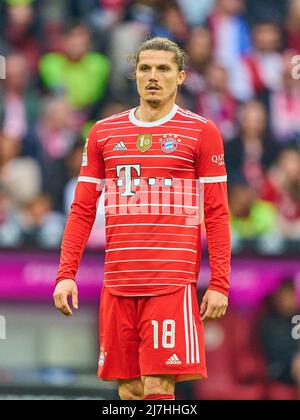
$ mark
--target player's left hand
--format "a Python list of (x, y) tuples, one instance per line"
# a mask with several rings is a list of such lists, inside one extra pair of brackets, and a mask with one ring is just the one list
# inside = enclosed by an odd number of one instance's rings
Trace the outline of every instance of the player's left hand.
[(228, 297), (221, 293), (217, 291), (211, 290), (207, 290), (202, 300), (200, 307), (200, 311), (201, 321), (210, 320), (214, 320), (222, 318), (225, 314), (228, 306)]

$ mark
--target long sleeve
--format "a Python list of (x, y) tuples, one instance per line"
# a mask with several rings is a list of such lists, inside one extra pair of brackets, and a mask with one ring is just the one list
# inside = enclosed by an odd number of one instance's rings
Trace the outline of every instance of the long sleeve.
[(229, 215), (227, 195), (227, 187), (226, 182), (221, 182), (217, 183), (205, 184), (204, 189), (204, 214), (207, 237), (211, 275), (209, 289), (218, 291), (228, 296), (229, 286), (230, 262), (231, 255), (230, 232)]
[(229, 213), (227, 191), (227, 180), (226, 169), (224, 159), (224, 151), (223, 142), (219, 131), (211, 121), (208, 121), (205, 130), (201, 132), (197, 151), (196, 168), (200, 183), (204, 186), (204, 220), (206, 228), (211, 274), (209, 289), (218, 291), (228, 296), (229, 286), (230, 262), (231, 256), (230, 231)]
[(89, 237), (96, 215), (97, 205), (104, 183), (104, 163), (98, 145), (96, 126), (93, 126), (86, 141), (85, 147), (83, 153), (82, 165), (70, 213), (66, 224), (61, 247), (60, 263), (56, 279), (56, 284), (63, 279), (71, 279), (75, 280), (76, 273), (87, 241)]

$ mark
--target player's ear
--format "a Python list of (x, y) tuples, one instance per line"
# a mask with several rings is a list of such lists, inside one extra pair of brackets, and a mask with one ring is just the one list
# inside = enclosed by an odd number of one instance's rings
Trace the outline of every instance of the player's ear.
[(178, 75), (177, 86), (180, 87), (184, 82), (186, 78), (186, 72), (183, 70), (179, 72)]

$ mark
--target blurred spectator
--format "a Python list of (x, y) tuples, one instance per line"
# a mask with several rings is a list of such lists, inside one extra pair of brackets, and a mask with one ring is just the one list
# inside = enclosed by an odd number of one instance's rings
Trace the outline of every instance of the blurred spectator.
[(74, 117), (72, 109), (65, 99), (61, 98), (50, 98), (45, 104), (40, 121), (35, 130), (36, 140), (38, 151), (38, 157), (41, 164), (43, 177), (43, 190), (49, 193), (53, 201), (55, 209), (62, 210), (62, 201), (64, 185), (66, 181), (66, 176), (64, 159), (72, 149), (77, 137), (77, 132), (74, 127)]
[(82, 140), (80, 140), (75, 143), (73, 148), (67, 156), (65, 160), (66, 171), (68, 180), (65, 185), (63, 197), (64, 197), (64, 211), (67, 216), (70, 211), (71, 205), (74, 199), (74, 194), (77, 182), (77, 180), (80, 170), (82, 162), (82, 156), (84, 144)]
[(154, 11), (146, 6), (146, 11), (149, 9), (149, 23), (147, 18), (145, 22), (137, 16), (136, 20), (122, 23), (119, 25), (112, 31), (110, 41), (109, 55), (111, 59), (111, 67), (110, 90), (113, 97), (120, 102), (126, 98), (131, 107), (137, 103), (138, 98), (135, 85), (128, 77), (133, 70), (132, 64), (128, 58), (133, 57), (135, 52), (142, 41), (146, 38), (149, 33), (151, 24), (154, 19)]
[(277, 89), (271, 92), (269, 101), (271, 124), (272, 130), (277, 141), (283, 144), (287, 144), (293, 142), (297, 142), (300, 149), (300, 121), (299, 117), (300, 113), (300, 79), (294, 79), (292, 70), (294, 65), (292, 62), (293, 53), (288, 51), (283, 55), (283, 67), (281, 77), (281, 82), (278, 86)]
[[(268, 378), (271, 385), (282, 384), (297, 385), (300, 392), (300, 353), (299, 342), (293, 338), (291, 332), (293, 324), (291, 322), (293, 316), (297, 313), (298, 309), (295, 286), (292, 280), (287, 280), (282, 283), (278, 289), (273, 295), (269, 297), (266, 305), (265, 312), (260, 324), (260, 334), (268, 369)], [(279, 387), (271, 386), (269, 399), (281, 399)], [(285, 393), (286, 389), (282, 386), (281, 391)], [(293, 394), (293, 388), (289, 394)], [(277, 391), (275, 396), (275, 389)]]
[(181, 92), (183, 93), (187, 100), (191, 109), (195, 109), (196, 99), (204, 90), (205, 83), (204, 80), (204, 75), (208, 65), (211, 62), (213, 53), (212, 44), (212, 38), (208, 29), (197, 27), (191, 29), (189, 37), (185, 47), (186, 52), (189, 58), (189, 65), (187, 69), (187, 76), (183, 86), (182, 85)]
[(64, 98), (52, 98), (46, 100), (38, 129), (39, 138), (41, 142), (41, 145), (45, 155), (51, 160), (59, 159), (65, 157), (72, 147), (75, 139), (75, 135), (76, 131), (74, 127), (73, 120), (74, 117), (70, 106)]
[(181, 46), (187, 41), (189, 34), (189, 29), (180, 8), (175, 1), (170, 0), (162, 4), (158, 18), (158, 23), (155, 23), (152, 27), (152, 35), (156, 36), (169, 38), (177, 43)]
[(245, 182), (241, 180), (230, 187), (229, 194), (229, 201), (231, 213), (231, 225), (233, 242), (242, 239), (255, 239), (258, 237), (262, 237), (268, 234), (272, 234), (276, 233), (276, 226), (277, 214), (275, 206), (274, 206), (266, 201), (259, 199), (254, 189)]
[(289, 2), (288, 13), (286, 18), (285, 29), (285, 33), (286, 41), (285, 43), (287, 48), (295, 51), (300, 55), (300, 0), (290, 0)]
[(150, 27), (152, 25), (158, 21), (158, 12), (162, 6), (163, 6), (170, 0), (132, 0), (129, 8), (127, 16), (128, 20), (135, 22), (139, 22), (144, 24)]
[(0, 247), (18, 247), (21, 243), (21, 229), (18, 222), (17, 213), (13, 202), (9, 194), (0, 183)]
[(3, 89), (2, 95), (0, 97), (0, 119), (3, 132), (5, 136), (16, 138), (23, 140), (30, 126), (33, 124), (37, 117), (39, 109), (38, 96), (35, 91), (30, 85), (29, 80), (30, 72), (28, 66), (28, 62), (24, 56), (20, 54), (11, 54), (6, 59), (6, 77), (5, 82), (2, 83)]
[(214, 5), (215, 0), (201, 0), (201, 2), (198, 0), (177, 0), (178, 5), (181, 9), (185, 19), (189, 26), (204, 25), (207, 17), (210, 13)]
[(251, 47), (249, 30), (244, 15), (245, 7), (244, 0), (216, 0), (215, 8), (212, 13), (208, 18), (208, 24), (213, 36), (215, 58), (228, 67), (232, 67), (238, 58), (247, 53)]
[(248, 87), (243, 78), (243, 74), (239, 68), (241, 57), (247, 54), (251, 51), (251, 42), (249, 29), (244, 16), (245, 6), (244, 0), (216, 0), (215, 9), (208, 19), (208, 26), (212, 34), (214, 49), (214, 56), (216, 60), (222, 64), (228, 69), (230, 78), (228, 83), (228, 87), (231, 93), (239, 100), (243, 101), (251, 98), (251, 92), (248, 91)]
[(88, 28), (82, 25), (74, 27), (67, 32), (63, 40), (64, 52), (62, 53), (55, 52), (44, 55), (40, 61), (40, 74), (43, 84), (54, 94), (66, 94), (70, 104), (76, 108), (82, 108), (93, 105), (97, 101), (101, 101), (106, 93), (110, 66), (108, 58), (102, 54), (90, 51), (91, 45), (91, 34)]
[(0, 182), (5, 188), (16, 206), (19, 206), (30, 201), (40, 192), (41, 186), (41, 177), (40, 168), (37, 162), (31, 157), (21, 157), (22, 144), (17, 140), (0, 135)]
[[(108, 1), (102, 0), (64, 0), (65, 6), (67, 10), (67, 14), (73, 21), (86, 20), (88, 15), (94, 11), (98, 10), (102, 7), (102, 3), (106, 3)], [(121, 0), (110, 1), (115, 3), (117, 8), (118, 3), (123, 2)]]
[(283, 236), (288, 239), (300, 239), (300, 154), (298, 150), (292, 148), (288, 148), (281, 152), (276, 163), (270, 170), (267, 178), (262, 190), (262, 197), (275, 205), (278, 211), (278, 226)]
[(197, 96), (195, 109), (197, 113), (205, 117), (213, 120), (220, 130), (223, 136), (225, 142), (233, 138), (236, 133), (236, 124), (235, 117), (237, 110), (237, 103), (228, 90), (228, 72), (222, 65), (212, 61), (207, 67), (205, 73), (205, 90)]
[(225, 145), (225, 158), (230, 181), (237, 174), (242, 173), (251, 186), (259, 190), (264, 182), (265, 172), (275, 160), (277, 153), (277, 149), (276, 145), (268, 133), (267, 128), (267, 117), (266, 110), (263, 104), (257, 101), (252, 101), (243, 105), (240, 110), (238, 119), (240, 132), (238, 137)]
[(247, 10), (247, 17), (251, 24), (255, 23), (261, 19), (265, 20), (272, 16), (277, 22), (282, 24), (286, 15), (287, 7), (289, 0), (246, 0)]
[(24, 208), (20, 215), (20, 225), (22, 229), (24, 245), (36, 246), (44, 248), (57, 248), (60, 244), (61, 238), (64, 230), (65, 218), (59, 213), (53, 211), (51, 199), (47, 194), (40, 194), (33, 198)]
[(42, 28), (42, 32), (43, 38), (42, 40), (43, 52), (50, 51), (62, 51), (62, 36), (65, 24), (69, 24), (69, 22), (72, 17), (69, 8), (67, 7), (66, 0), (53, 0), (50, 2), (38, 2), (38, 10), (39, 18)]
[(33, 1), (23, 2), (25, 1), (9, 1), (6, 10), (4, 25), (2, 28), (3, 35), (10, 49), (23, 55), (26, 60), (31, 72), (36, 73), (40, 53), (40, 49), (38, 33), (36, 25), (36, 15), (34, 10)]
[(280, 52), (281, 44), (281, 30), (279, 25), (275, 22), (268, 20), (255, 23), (252, 30), (253, 47), (253, 51), (245, 55), (242, 60), (241, 66), (236, 73), (236, 78), (242, 78), (240, 85), (244, 80), (248, 85), (248, 89), (252, 97), (261, 93), (266, 89), (274, 90), (279, 86), (281, 80), (282, 64), (282, 60)]
[(101, 51), (106, 54), (109, 45), (111, 32), (115, 26), (119, 24), (126, 19), (128, 8), (132, 1), (133, 0), (66, 0), (70, 16), (73, 21), (80, 21), (86, 25), (92, 30), (93, 34), (94, 45), (98, 51)]
[(111, 59), (111, 67), (110, 90), (114, 99), (123, 102), (125, 97), (130, 106), (135, 106), (138, 100), (138, 97), (135, 84), (128, 76), (134, 71), (131, 60), (140, 44), (147, 38), (149, 38), (155, 26), (160, 27), (159, 16), (159, 12), (170, 0), (134, 0), (128, 9), (127, 14), (127, 18), (113, 29), (110, 35), (109, 50), (109, 55)]
[[(92, 9), (87, 17), (87, 21), (91, 26), (95, 32), (100, 32), (101, 35), (105, 35), (105, 31), (109, 31), (111, 28), (124, 19), (126, 8), (132, 0), (96, 0), (95, 3), (99, 5)], [(85, 0), (81, 0), (82, 3), (87, 4)], [(71, 0), (68, 0), (71, 2), (69, 3), (75, 3)], [(79, 15), (82, 16), (82, 13)]]
[(109, 10), (117, 12), (121, 11), (129, 4), (131, 0), (98, 0), (99, 3), (101, 7), (105, 10)]

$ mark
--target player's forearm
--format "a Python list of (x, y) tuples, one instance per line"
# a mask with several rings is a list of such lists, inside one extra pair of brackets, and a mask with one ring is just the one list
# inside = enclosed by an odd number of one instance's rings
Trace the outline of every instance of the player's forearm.
[(76, 191), (75, 199), (72, 205), (71, 211), (68, 218), (62, 241), (60, 263), (56, 279), (56, 283), (64, 279), (75, 279), (79, 264), (96, 216), (97, 207), (96, 203), (100, 193), (93, 189), (89, 189), (85, 186), (78, 184)]
[(211, 273), (211, 278), (209, 286), (209, 289), (218, 291), (227, 295), (229, 291), (230, 257), (231, 259), (230, 229), (229, 214), (227, 196), (227, 188), (225, 183), (217, 183), (215, 184), (209, 184), (205, 186), (205, 202), (204, 207), (205, 217), (205, 221)]

